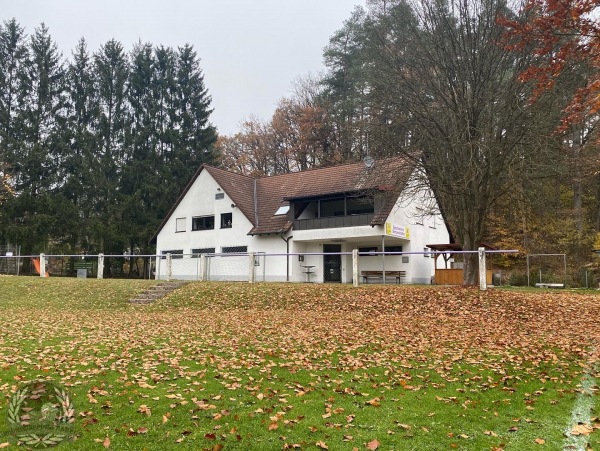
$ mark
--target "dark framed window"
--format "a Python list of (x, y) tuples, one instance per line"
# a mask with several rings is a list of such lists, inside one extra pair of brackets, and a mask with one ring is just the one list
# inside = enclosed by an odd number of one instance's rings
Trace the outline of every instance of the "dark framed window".
[(377, 246), (373, 246), (371, 247), (360, 247), (358, 250), (361, 255), (361, 256), (365, 256), (374, 255), (374, 253), (378, 251), (378, 247)]
[(374, 213), (374, 203), (373, 199), (366, 196), (362, 196), (358, 197), (350, 197), (346, 198), (346, 215), (352, 215), (367, 214)]
[(345, 216), (345, 198), (338, 198), (334, 199), (322, 200), (320, 202), (320, 211), (319, 217), (323, 218), (328, 217)]
[(231, 246), (227, 247), (222, 247), (222, 253), (246, 253), (247, 251), (247, 246)]
[(215, 249), (214, 247), (212, 248), (199, 248), (191, 249), (192, 254), (192, 258), (197, 258), (202, 254), (210, 254), (215, 253)]
[(220, 200), (224, 199), (224, 193), (216, 193), (215, 196), (215, 200)]
[(319, 200), (319, 213), (318, 217), (322, 218), (331, 217), (357, 215), (374, 213), (375, 209), (373, 198), (368, 196), (353, 196), (349, 197), (344, 197)]
[(199, 217), (192, 217), (192, 231), (209, 230), (214, 229), (214, 216), (203, 216)]
[(225, 213), (221, 214), (221, 223), (220, 228), (232, 228), (232, 213)]
[(402, 252), (403, 249), (401, 245), (399, 246), (386, 246), (385, 249), (385, 254), (392, 253)]

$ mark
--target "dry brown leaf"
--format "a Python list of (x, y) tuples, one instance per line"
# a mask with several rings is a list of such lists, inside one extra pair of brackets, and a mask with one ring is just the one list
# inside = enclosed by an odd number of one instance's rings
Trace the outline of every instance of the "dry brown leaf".
[(367, 447), (368, 450), (376, 450), (379, 448), (379, 444), (378, 440), (374, 439), (372, 441), (368, 442)]
[(592, 426), (585, 424), (579, 424), (574, 426), (571, 430), (571, 435), (587, 435), (592, 434), (593, 430)]

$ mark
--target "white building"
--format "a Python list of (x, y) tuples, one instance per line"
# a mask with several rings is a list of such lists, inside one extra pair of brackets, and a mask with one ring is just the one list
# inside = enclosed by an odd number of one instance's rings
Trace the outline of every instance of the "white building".
[[(237, 253), (253, 252), (260, 255), (255, 259), (257, 279), (271, 281), (352, 282), (352, 254), (347, 254), (358, 248), (360, 271), (402, 271), (402, 283), (430, 283), (434, 272), (434, 260), (427, 255), (410, 253), (427, 251), (427, 243), (449, 243), (449, 232), (440, 214), (431, 214), (431, 197), (427, 189), (418, 189), (411, 183), (414, 166), (401, 157), (382, 159), (367, 167), (363, 162), (266, 177), (252, 177), (230, 172), (207, 165), (201, 166), (161, 224), (153, 240), (157, 246), (157, 255), (170, 253), (174, 256), (172, 278), (197, 279), (202, 266), (209, 279), (248, 280), (248, 257)], [(159, 260), (157, 278), (164, 275), (166, 265)], [(199, 254), (227, 254), (212, 256), (206, 260), (198, 258)], [(429, 199), (426, 209), (422, 199)], [(391, 254), (404, 251), (405, 255)], [(201, 266), (201, 260), (209, 263)]]

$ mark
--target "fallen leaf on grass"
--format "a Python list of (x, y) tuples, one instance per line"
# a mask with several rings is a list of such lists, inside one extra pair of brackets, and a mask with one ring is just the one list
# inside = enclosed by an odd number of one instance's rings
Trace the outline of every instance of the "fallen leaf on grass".
[(374, 439), (367, 444), (367, 449), (370, 450), (376, 450), (379, 448), (379, 444), (378, 440)]
[(592, 431), (593, 433), (593, 428), (589, 425), (585, 424), (578, 424), (571, 429), (571, 435), (589, 435)]
[(534, 443), (541, 444), (545, 444), (545, 440), (540, 438), (536, 438), (534, 441), (536, 442)]
[(315, 443), (316, 446), (322, 449), (328, 450), (329, 449), (326, 443), (322, 441), (319, 441)]

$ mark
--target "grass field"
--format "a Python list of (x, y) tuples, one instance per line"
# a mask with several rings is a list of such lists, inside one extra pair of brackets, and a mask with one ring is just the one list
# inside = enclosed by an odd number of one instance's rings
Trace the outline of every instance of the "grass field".
[[(0, 407), (0, 447), (15, 448), (5, 420), (11, 394), (24, 382), (47, 377), (69, 389), (76, 406), (75, 441), (62, 446), (70, 450), (163, 450), (167, 449), (228, 450), (328, 449), (333, 450), (525, 450), (600, 449), (597, 353), (600, 349), (600, 296), (543, 291), (527, 292), (492, 290), (485, 293), (460, 287), (370, 286), (355, 288), (340, 285), (290, 284), (192, 283), (152, 305), (130, 305), (127, 299), (155, 282), (14, 277), (0, 277), (0, 388), (4, 401)], [(590, 416), (579, 426), (572, 413), (584, 398)], [(587, 394), (582, 394), (581, 381), (587, 381)]]

